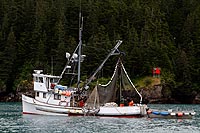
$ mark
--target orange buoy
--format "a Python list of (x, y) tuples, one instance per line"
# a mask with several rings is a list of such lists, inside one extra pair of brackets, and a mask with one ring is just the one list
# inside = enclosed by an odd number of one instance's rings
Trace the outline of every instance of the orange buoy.
[(66, 91), (65, 95), (68, 96), (68, 91)]
[(152, 112), (152, 110), (148, 110), (147, 113), (147, 114), (151, 114)]
[(183, 116), (183, 112), (178, 112), (177, 115), (178, 117), (182, 117)]
[(71, 92), (70, 91), (66, 91), (66, 94), (65, 95), (69, 97), (70, 95), (71, 97)]
[(64, 91), (63, 90), (62, 95), (66, 95), (66, 91)]
[(69, 96), (71, 96), (71, 92), (69, 90)]
[(121, 102), (120, 107), (124, 107), (124, 104), (122, 103)]

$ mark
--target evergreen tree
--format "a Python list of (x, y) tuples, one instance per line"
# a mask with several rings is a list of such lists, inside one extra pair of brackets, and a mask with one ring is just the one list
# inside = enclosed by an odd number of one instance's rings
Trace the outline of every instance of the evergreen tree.
[(66, 63), (65, 52), (66, 54), (67, 50), (65, 46), (65, 35), (64, 26), (61, 20), (61, 18), (57, 23), (55, 28), (56, 34), (55, 33), (57, 40), (58, 46), (56, 51), (55, 52), (56, 54), (54, 59), (55, 67), (54, 66), (55, 74), (57, 75), (61, 74), (62, 70), (64, 67)]
[[(86, 62), (91, 62), (88, 64), (86, 64), (85, 69), (89, 70), (88, 72), (87, 70), (87, 75), (91, 75), (97, 68), (100, 64), (105, 58), (106, 56), (109, 52), (108, 49), (109, 51), (112, 47), (111, 44), (109, 40), (108, 33), (105, 32), (105, 28), (102, 24), (98, 29), (98, 32), (92, 36), (91, 37), (88, 42), (86, 51), (87, 59), (86, 57)], [(109, 68), (103, 70), (105, 74), (109, 76)], [(107, 64), (114, 64), (110, 61), (107, 61)], [(114, 65), (110, 65), (111, 67)]]
[(11, 91), (13, 89), (12, 87), (15, 76), (15, 71), (16, 73), (15, 69), (16, 53), (16, 40), (12, 27), (11, 30), (8, 36), (4, 50), (1, 56), (1, 63), (0, 67), (1, 65), (0, 74), (1, 80), (5, 82), (7, 91)]
[[(84, 19), (82, 36), (83, 44), (83, 54), (87, 55), (81, 67), (82, 76), (86, 77), (90, 75), (104, 59), (111, 48), (116, 44), (116, 40), (121, 39), (123, 42), (118, 50), (125, 52), (124, 62), (128, 71), (132, 77), (136, 76), (140, 77), (150, 75), (153, 67), (159, 66), (163, 72), (163, 83), (168, 84), (173, 83), (172, 87), (177, 85), (177, 90), (184, 88), (188, 90), (194, 89), (198, 91), (199, 86), (200, 64), (200, 29), (200, 1), (196, 0), (144, 0), (136, 0), (132, 1), (128, 0), (120, 0), (116, 1), (112, 0), (103, 1), (89, 0), (73, 0), (0, 0), (0, 83), (2, 90), (6, 88), (8, 92), (15, 86), (22, 82), (18, 80), (24, 80), (25, 73), (32, 73), (32, 69), (42, 69), (46, 72), (50, 73), (50, 69), (52, 58), (54, 63), (54, 74), (59, 75), (66, 63), (65, 52), (72, 53), (78, 43), (78, 39), (79, 13), (80, 9)], [(113, 71), (113, 63), (116, 59), (112, 57), (107, 61), (105, 66), (110, 66), (103, 69), (102, 73), (104, 77), (110, 76)]]
[[(198, 76), (200, 73), (199, 71), (200, 65), (199, 55), (200, 51), (199, 52), (200, 44), (199, 40), (200, 30), (199, 32), (200, 23), (199, 19), (200, 15), (199, 13), (200, 9), (200, 5), (196, 5), (196, 9), (188, 15), (187, 20), (185, 21), (183, 30), (181, 33), (181, 37), (184, 38), (185, 41), (182, 44), (180, 48), (181, 49), (185, 51), (185, 54), (187, 54), (187, 63), (189, 68), (186, 68), (190, 70), (188, 70), (187, 75), (190, 75), (190, 82), (193, 82), (194, 88), (199, 88), (195, 86), (199, 86), (196, 84), (199, 84), (199, 76)], [(180, 70), (179, 67), (178, 70)], [(178, 73), (177, 76), (179, 76)], [(182, 67), (181, 65), (180, 67)]]

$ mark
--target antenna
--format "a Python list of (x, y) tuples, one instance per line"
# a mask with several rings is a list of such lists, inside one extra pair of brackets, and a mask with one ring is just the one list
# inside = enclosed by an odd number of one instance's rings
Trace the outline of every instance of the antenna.
[(53, 75), (53, 56), (51, 56), (51, 75)]

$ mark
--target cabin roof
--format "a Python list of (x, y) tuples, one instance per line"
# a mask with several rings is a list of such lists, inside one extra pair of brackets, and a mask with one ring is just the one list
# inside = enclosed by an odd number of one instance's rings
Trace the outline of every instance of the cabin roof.
[(36, 77), (42, 77), (55, 78), (60, 78), (60, 76), (56, 76), (45, 74), (35, 74), (34, 72), (33, 76)]

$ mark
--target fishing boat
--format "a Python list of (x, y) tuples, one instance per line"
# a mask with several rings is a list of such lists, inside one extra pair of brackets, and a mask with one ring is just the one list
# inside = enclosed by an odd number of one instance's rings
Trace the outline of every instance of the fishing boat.
[[(101, 64), (89, 79), (85, 82), (84, 86), (80, 86), (80, 79), (81, 73), (80, 69), (81, 63), (84, 59), (85, 55), (82, 55), (82, 39), (83, 19), (80, 11), (79, 18), (79, 43), (72, 54), (66, 53), (67, 62), (60, 76), (56, 76), (47, 74), (43, 74), (43, 70), (34, 70), (33, 77), (33, 81), (35, 94), (34, 98), (23, 94), (22, 97), (22, 108), (23, 114), (51, 115), (71, 116), (76, 115), (89, 115), (106, 116), (129, 117), (142, 116), (146, 113), (145, 111), (146, 105), (141, 105), (142, 97), (137, 90), (130, 80), (121, 61), (119, 60), (116, 66), (114, 74), (110, 82), (106, 85), (102, 85), (98, 84), (96, 89), (93, 90), (97, 92), (92, 92), (90, 96), (87, 95), (90, 89), (88, 89), (90, 84), (93, 80), (96, 75), (102, 68), (110, 56), (115, 55), (120, 55), (118, 48), (121, 45), (122, 41), (118, 40), (114, 48), (110, 50), (110, 52)], [(140, 101), (139, 104), (134, 104), (134, 106), (119, 106), (123, 96), (122, 90), (123, 89), (116, 85), (116, 83), (119, 76), (123, 77), (118, 73), (123, 73), (125, 76), (127, 81), (131, 86), (127, 86), (122, 82), (122, 78), (120, 82), (125, 88), (130, 89), (134, 89), (140, 97)], [(60, 81), (66, 72), (66, 70), (71, 72), (67, 74), (72, 74), (77, 77), (77, 83), (76, 87), (72, 86), (61, 85)], [(83, 100), (82, 97), (84, 97), (87, 99), (86, 103), (79, 103)], [(77, 72), (72, 72), (69, 70), (74, 70), (73, 66), (79, 66), (76, 68)], [(71, 65), (75, 63), (78, 65)]]
[(197, 112), (192, 111), (194, 110), (190, 111), (178, 111), (170, 109), (166, 111), (164, 110), (154, 110), (151, 109), (147, 110), (147, 117), (150, 118), (157, 118), (172, 119), (192, 119), (193, 117), (196, 113)]
[[(116, 65), (114, 73), (110, 81), (105, 85), (98, 84), (93, 90), (89, 96), (85, 96), (87, 99), (83, 106), (79, 104), (80, 99), (85, 93), (88, 89), (89, 84), (91, 83), (95, 76), (102, 68), (107, 59), (112, 55), (116, 55), (116, 52), (115, 52), (122, 42), (119, 40), (116, 45), (107, 56), (106, 58), (82, 88), (64, 86), (59, 84), (59, 80), (61, 79), (63, 72), (60, 76), (56, 76), (44, 74), (42, 74), (42, 70), (34, 70), (33, 76), (35, 96), (35, 98), (24, 95), (22, 95), (23, 114), (27, 114), (50, 115), (60, 115), (64, 116), (91, 115), (109, 117), (143, 117), (146, 113), (146, 105), (141, 105), (142, 97), (133, 84), (127, 74), (120, 57)], [(124, 95), (122, 91), (123, 89), (130, 90), (135, 90), (139, 96), (140, 100), (139, 104), (135, 104), (131, 106), (122, 106), (121, 102)], [(70, 62), (74, 62), (74, 58), (76, 60), (77, 55), (74, 57), (73, 55), (69, 60), (69, 64), (68, 62), (63, 71), (70, 67), (69, 66)], [(117, 83), (121, 83), (121, 86), (118, 86)]]

